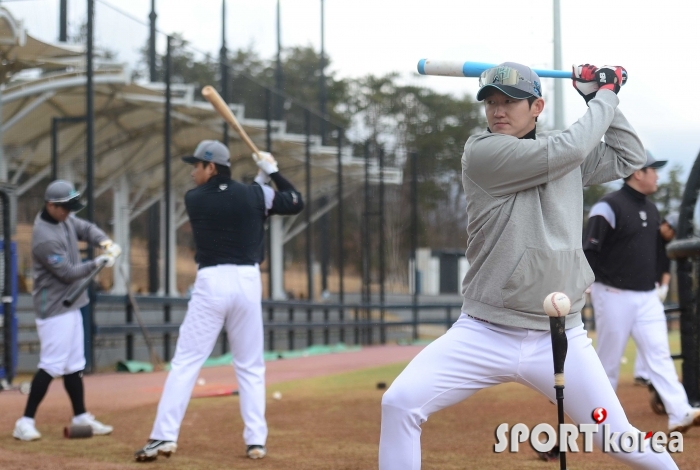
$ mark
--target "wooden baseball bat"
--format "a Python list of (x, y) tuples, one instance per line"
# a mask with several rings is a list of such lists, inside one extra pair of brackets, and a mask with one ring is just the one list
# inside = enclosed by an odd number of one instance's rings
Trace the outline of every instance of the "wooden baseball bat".
[(127, 296), (132, 306), (133, 311), (143, 335), (148, 350), (151, 363), (154, 371), (159, 371), (163, 369), (163, 365), (161, 360), (154, 348), (152, 339), (149, 332), (144, 323), (139, 306), (132, 292), (130, 279), (126, 275), (125, 268), (123, 263), (120, 268), (127, 285)]
[(190, 398), (212, 398), (217, 397), (236, 396), (240, 395), (238, 389), (224, 389), (222, 390), (218, 390), (193, 394)]
[(206, 85), (202, 90), (202, 95), (213, 107), (218, 113), (233, 129), (250, 149), (253, 153), (255, 161), (259, 161), (262, 160), (262, 155), (257, 147), (242, 127), (229, 107), (213, 86)]
[(66, 299), (64, 299), (63, 304), (66, 308), (67, 307), (71, 306), (89, 286), (90, 284), (100, 271), (106, 266), (106, 262), (96, 267), (78, 286), (67, 295)]

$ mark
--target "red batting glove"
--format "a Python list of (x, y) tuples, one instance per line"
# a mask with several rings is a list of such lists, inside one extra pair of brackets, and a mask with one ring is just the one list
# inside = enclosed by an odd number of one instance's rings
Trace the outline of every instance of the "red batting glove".
[(587, 105), (590, 100), (594, 98), (599, 88), (596, 78), (595, 72), (598, 70), (596, 66), (589, 64), (585, 64), (577, 66), (572, 66), (572, 84), (579, 94), (583, 97)]

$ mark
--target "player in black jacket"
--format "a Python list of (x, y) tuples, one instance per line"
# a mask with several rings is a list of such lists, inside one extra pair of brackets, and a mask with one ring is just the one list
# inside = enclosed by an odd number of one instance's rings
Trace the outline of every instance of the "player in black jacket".
[(648, 152), (646, 165), (626, 179), (622, 189), (604, 196), (591, 210), (583, 246), (587, 259), (595, 274), (595, 284), (590, 288), (596, 323), (597, 344), (596, 350), (614, 389), (617, 385), (621, 358), (630, 335), (637, 345), (637, 351), (649, 369), (650, 380), (661, 398), (669, 417), (668, 424), (669, 432), (677, 431), (684, 432), (694, 425), (700, 425), (700, 409), (691, 407), (684, 389), (678, 378), (670, 353), (664, 309), (657, 292), (658, 241), (660, 218), (657, 207), (646, 197), (656, 191), (658, 178), (656, 170), (667, 162), (654, 160)]
[[(180, 426), (201, 366), (211, 353), (222, 328), (226, 328), (238, 384), (241, 412), (245, 427), (243, 435), (249, 458), (257, 459), (266, 456), (267, 425), (265, 418), (265, 364), (263, 358), (263, 329), (261, 303), (262, 290), (259, 267), (264, 255), (264, 220), (271, 214), (297, 214), (304, 208), (301, 194), (279, 173), (275, 159), (268, 153), (258, 164), (261, 170), (253, 184), (248, 185), (232, 180), (230, 176), (230, 156), (227, 147), (217, 141), (205, 140), (200, 143), (192, 156), (183, 158), (185, 162), (193, 164), (192, 176), (197, 187), (187, 192), (185, 202), (195, 241), (198, 273), (186, 316), (180, 328), (177, 345), (149, 441), (134, 454), (137, 461), (155, 460), (159, 454), (169, 455), (176, 450)], [(277, 185), (277, 192), (265, 183), (268, 177)]]

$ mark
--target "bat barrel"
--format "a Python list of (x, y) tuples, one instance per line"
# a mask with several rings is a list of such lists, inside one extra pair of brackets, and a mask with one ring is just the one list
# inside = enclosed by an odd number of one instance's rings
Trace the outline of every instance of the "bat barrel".
[[(462, 62), (442, 60), (421, 59), (418, 63), (417, 67), (419, 74), (424, 75), (444, 76), (465, 77), (478, 77), (484, 71), (497, 65), (496, 64), (477, 62)], [(571, 78), (571, 71), (543, 69), (532, 69), (542, 78)]]

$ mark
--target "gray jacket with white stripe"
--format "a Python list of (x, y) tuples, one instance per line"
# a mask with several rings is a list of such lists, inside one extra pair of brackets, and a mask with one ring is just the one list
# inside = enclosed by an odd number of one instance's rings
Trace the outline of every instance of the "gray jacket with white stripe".
[(78, 309), (88, 304), (89, 300), (85, 291), (71, 307), (63, 307), (63, 301), (67, 293), (96, 267), (94, 260), (81, 262), (78, 246), (79, 239), (96, 245), (109, 238), (104, 232), (95, 225), (71, 215), (63, 222), (57, 222), (44, 210), (35, 217), (32, 239), (33, 277), (33, 302), (37, 317), (43, 319)]

